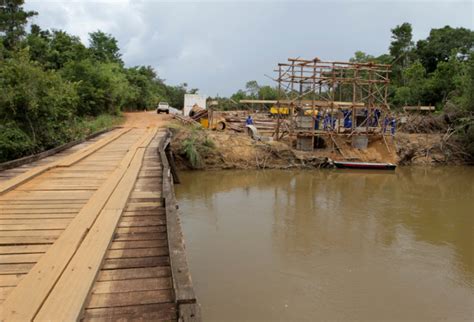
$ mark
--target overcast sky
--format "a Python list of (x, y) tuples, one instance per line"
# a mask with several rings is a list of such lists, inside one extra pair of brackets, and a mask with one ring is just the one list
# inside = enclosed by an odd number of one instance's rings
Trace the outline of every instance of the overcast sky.
[(113, 35), (118, 41), (126, 66), (152, 65), (169, 84), (188, 83), (190, 87), (199, 88), (201, 94), (226, 96), (245, 86), (247, 80), (256, 80), (261, 84), (273, 84), (264, 74), (270, 75), (278, 62), (283, 62), (289, 57), (313, 58), (317, 57), (327, 60), (348, 60), (357, 49), (377, 56), (386, 52), (390, 42), (390, 29), (404, 22), (411, 22), (415, 41), (426, 37), (430, 29), (446, 26), (474, 28), (474, 6), (472, 1), (415, 1), (391, 0), (354, 1), (344, 0), (322, 1), (166, 1), (143, 0), (139, 1), (106, 0), (100, 1), (40, 1), (26, 0), (25, 7), (40, 13), (32, 20), (43, 28), (61, 29), (78, 36), (87, 44), (88, 33), (99, 29)]

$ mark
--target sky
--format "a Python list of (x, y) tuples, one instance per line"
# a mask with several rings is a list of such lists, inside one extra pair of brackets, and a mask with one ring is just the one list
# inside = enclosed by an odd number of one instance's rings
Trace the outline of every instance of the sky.
[(257, 80), (260, 85), (275, 85), (269, 76), (275, 76), (274, 69), (279, 62), (285, 62), (290, 56), (310, 59), (318, 57), (324, 60), (348, 60), (358, 49), (376, 56), (387, 52), (390, 43), (391, 29), (404, 22), (412, 23), (414, 40), (426, 38), (431, 28), (439, 28), (446, 25), (474, 29), (474, 2), (450, 0), (441, 1), (423, 0), (414, 1), (394, 0), (351, 1), (347, 0), (317, 1), (272, 1), (268, 0), (246, 1), (202, 1), (104, 0), (92, 1), (88, 0), (50, 1), (26, 0), (25, 8), (40, 13), (31, 20), (45, 29), (60, 29), (80, 37), (84, 43), (88, 44), (88, 33), (99, 30), (112, 34), (118, 40), (125, 66), (151, 65), (168, 84), (175, 85), (186, 82), (190, 88), (198, 88), (200, 93), (207, 96), (227, 96), (245, 87), (246, 81)]

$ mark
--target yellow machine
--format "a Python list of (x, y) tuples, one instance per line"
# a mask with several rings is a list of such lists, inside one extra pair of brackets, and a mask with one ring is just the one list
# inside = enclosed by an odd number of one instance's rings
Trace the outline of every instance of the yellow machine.
[(276, 114), (284, 115), (288, 115), (289, 113), (289, 108), (287, 107), (281, 107), (279, 108), (275, 106), (272, 106), (270, 109), (270, 113), (273, 115), (278, 115)]
[[(289, 113), (289, 107), (285, 106), (281, 106), (278, 110), (278, 107), (276, 106), (272, 106), (270, 109), (270, 113), (273, 115), (279, 115), (277, 114), (284, 115), (288, 115)], [(311, 116), (312, 114), (312, 109), (310, 108), (305, 108), (304, 115), (307, 116)], [(314, 112), (314, 116), (316, 116), (318, 115), (318, 111), (316, 109)]]

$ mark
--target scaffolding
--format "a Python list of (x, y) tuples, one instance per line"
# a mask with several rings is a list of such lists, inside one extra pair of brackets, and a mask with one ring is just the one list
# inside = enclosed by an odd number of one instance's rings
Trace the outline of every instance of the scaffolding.
[(277, 68), (278, 96), (276, 106), (278, 111), (288, 111), (284, 113), (278, 113), (275, 136), (278, 141), (286, 135), (293, 137), (304, 137), (311, 138), (311, 149), (314, 149), (315, 138), (329, 136), (333, 142), (335, 136), (347, 136), (345, 137), (380, 135), (384, 135), (390, 115), (390, 108), (387, 100), (391, 69), (390, 65), (382, 64), (350, 62), (326, 62), (319, 59), (307, 60), (296, 58), (289, 58), (287, 63), (279, 63)]

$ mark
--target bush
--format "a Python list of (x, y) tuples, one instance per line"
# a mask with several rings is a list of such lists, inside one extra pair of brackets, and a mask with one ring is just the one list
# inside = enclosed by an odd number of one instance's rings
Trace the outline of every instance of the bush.
[(21, 52), (17, 57), (6, 59), (0, 66), (0, 88), (4, 89), (0, 97), (0, 118), (9, 124), (14, 124), (15, 134), (12, 138), (18, 138), (20, 131), (29, 137), (28, 147), (32, 147), (35, 152), (63, 143), (69, 139), (70, 135), (69, 126), (74, 118), (78, 101), (78, 98), (74, 84), (64, 81), (59, 74), (54, 71), (45, 71), (39, 66), (29, 61), (27, 52)]
[(13, 159), (18, 158), (24, 155), (31, 153), (34, 149), (34, 145), (29, 136), (24, 132), (13, 122), (8, 122), (10, 123), (0, 125), (0, 162), (4, 162)]

